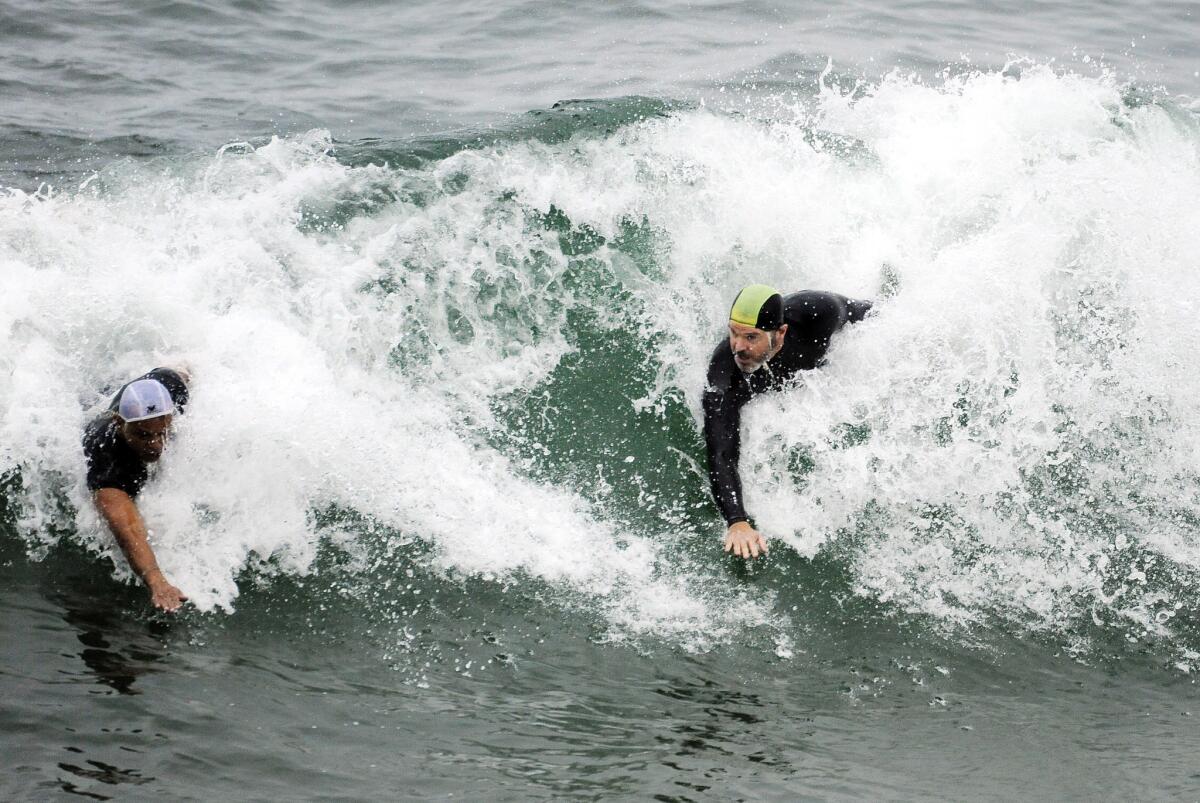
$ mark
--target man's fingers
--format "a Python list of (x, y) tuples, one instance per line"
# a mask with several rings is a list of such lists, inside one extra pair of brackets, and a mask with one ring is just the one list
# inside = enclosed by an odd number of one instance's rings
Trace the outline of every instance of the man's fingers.
[(173, 589), (171, 593), (163, 594), (156, 594), (152, 596), (151, 601), (154, 607), (165, 612), (175, 612), (181, 608), (187, 597), (176, 589)]
[(758, 532), (752, 530), (748, 533), (738, 532), (731, 532), (727, 534), (724, 543), (723, 550), (740, 558), (748, 560), (753, 558), (757, 558), (761, 555), (765, 556), (769, 552), (766, 538)]

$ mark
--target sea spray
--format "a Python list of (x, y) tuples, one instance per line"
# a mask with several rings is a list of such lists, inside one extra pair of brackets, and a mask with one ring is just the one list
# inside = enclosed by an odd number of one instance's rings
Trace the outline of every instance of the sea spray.
[(853, 102), (836, 95), (823, 95), (821, 123), (868, 142), (880, 163), (863, 180), (876, 186), (875, 208), (839, 208), (847, 223), (830, 231), (825, 241), (851, 240), (854, 231), (891, 246), (887, 272), (897, 288), (868, 322), (835, 341), (827, 368), (806, 378), (803, 388), (758, 405), (746, 422), (750, 502), (763, 526), (809, 554), (838, 540), (856, 542), (852, 558), (860, 592), (953, 622), (997, 614), (1038, 628), (1068, 632), (1099, 623), (1135, 638), (1162, 634), (1181, 608), (1193, 610), (1196, 582), (1198, 417), (1196, 378), (1183, 366), (1197, 347), (1197, 212), (1188, 201), (1198, 186), (1195, 125), (1169, 106), (1133, 104), (1111, 83), (1033, 70), (1018, 79), (999, 74), (974, 75), (931, 88), (894, 76)]
[[(203, 162), (143, 170), (124, 165), (77, 193), (33, 197), (12, 191), (5, 200), (5, 259), (26, 303), (10, 307), (8, 366), (15, 378), (5, 399), (14, 435), (6, 469), (34, 479), (54, 476), (79, 516), (78, 538), (98, 550), (115, 552), (83, 493), (78, 429), (124, 378), (153, 364), (183, 360), (194, 376), (193, 399), (172, 446), (140, 499), (160, 564), (199, 608), (232, 608), (242, 567), (289, 573), (308, 572), (331, 528), (319, 526), (320, 512), (342, 507), (389, 537), (430, 542), (432, 563), (461, 574), (528, 578), (607, 615), (620, 633), (677, 632), (682, 640), (720, 638), (726, 613), (645, 534), (621, 532), (592, 513), (587, 500), (523, 478), (506, 457), (486, 444), (491, 395), (534, 386), (568, 348), (563, 332), (567, 311), (584, 305), (603, 309), (600, 299), (576, 300), (558, 284), (569, 262), (535, 206), (504, 202), (502, 185), (464, 192), (448, 174), (496, 171), (501, 154), (463, 154), (434, 166), (433, 195), (405, 200), (414, 183), (427, 187), (428, 173), (345, 167), (329, 156), (329, 139), (318, 133), (293, 142), (275, 141), (245, 153), (229, 149)], [(385, 182), (395, 201), (342, 221), (315, 220), (343, 199), (376, 193)], [(42, 537), (51, 495), (30, 481), (22, 529), (33, 542)], [(766, 621), (765, 607), (747, 601), (736, 618)], [(24, 403), (48, 388), (61, 410)], [(23, 417), (30, 416), (54, 438), (32, 437)], [(335, 542), (349, 551), (363, 548), (342, 532)], [(532, 159), (533, 147), (521, 146), (512, 159)]]
[[(616, 635), (650, 633), (700, 647), (757, 625), (788, 629), (770, 594), (722, 570), (717, 515), (706, 499), (697, 423), (704, 372), (732, 293), (753, 280), (877, 299), (877, 313), (836, 337), (826, 366), (746, 408), (742, 469), (751, 512), (779, 549), (840, 561), (858, 594), (951, 626), (991, 618), (1073, 639), (1090, 632), (1166, 639), (1178, 652), (1195, 646), (1194, 631), (1177, 623), (1194, 607), (1198, 550), (1196, 351), (1196, 128), (1190, 114), (1165, 102), (1135, 102), (1114, 81), (1034, 69), (957, 76), (935, 86), (895, 75), (847, 96), (827, 87), (801, 107), (759, 118), (682, 108), (606, 128), (585, 120), (574, 137), (471, 138), (435, 158), (394, 159), (398, 147), (356, 148), (351, 166), (321, 131), (188, 160), (114, 165), (80, 191), (8, 195), (0, 203), (0, 261), (13, 289), (3, 305), (5, 468), (26, 478), (24, 530), (31, 544), (64, 515), (82, 542), (108, 548), (82, 491), (77, 429), (122, 380), (163, 361), (186, 359), (196, 373), (195, 401), (143, 502), (162, 563), (203, 608), (233, 608), (241, 569), (308, 573), (323, 542), (352, 553), (372, 538), (429, 545), (421, 560), (441, 570), (500, 581), (599, 613)], [(347, 524), (330, 526), (326, 512), (341, 510)], [(47, 388), (49, 408), (26, 403)], [(55, 508), (53, 485), (72, 502)]]

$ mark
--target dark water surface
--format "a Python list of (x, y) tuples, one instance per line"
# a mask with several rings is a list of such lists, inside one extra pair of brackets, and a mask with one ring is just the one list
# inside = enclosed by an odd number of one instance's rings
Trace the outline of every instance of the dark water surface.
[(462, 796), (507, 799), (575, 797), (746, 798), (978, 797), (1041, 796), (1056, 798), (1191, 797), (1197, 785), (1194, 682), (1170, 676), (1134, 650), (1093, 666), (1075, 662), (1034, 643), (1008, 642), (999, 649), (965, 650), (891, 621), (871, 620), (820, 635), (814, 648), (790, 661), (763, 661), (750, 644), (693, 656), (663, 647), (646, 652), (601, 643), (542, 609), (524, 617), (500, 611), (486, 622), (423, 621), (415, 653), (386, 656), (381, 642), (392, 636), (356, 604), (322, 602), (323, 595), (289, 588), (249, 594), (236, 617), (171, 621), (134, 614), (133, 594), (111, 586), (75, 556), (47, 561), (30, 571), (9, 543), (4, 574), (5, 785), (8, 795), (39, 800), (63, 791), (100, 799), (139, 797), (333, 798)]
[[(1200, 342), (1199, 26), (1193, 4), (547, 3), (336, 4), (305, 2), (2, 3), (0, 10), (0, 798), (25, 799), (1181, 799), (1200, 798), (1200, 604), (1200, 380), (1193, 369)], [(721, 525), (706, 489), (697, 409), (708, 358), (735, 289), (754, 281), (876, 298), (878, 315), (837, 336), (827, 366), (746, 409), (742, 456), (748, 504), (773, 545), (770, 559), (749, 568), (720, 554)], [(190, 364), (194, 398), (141, 502), (162, 568), (193, 600), (180, 616), (154, 615), (97, 521), (82, 482), (79, 428), (119, 384), (154, 364)]]

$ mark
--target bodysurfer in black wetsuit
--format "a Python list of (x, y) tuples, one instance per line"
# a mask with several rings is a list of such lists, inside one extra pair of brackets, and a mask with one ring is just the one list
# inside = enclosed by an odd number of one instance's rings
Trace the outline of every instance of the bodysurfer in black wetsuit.
[(871, 302), (852, 300), (838, 294), (805, 290), (785, 297), (765, 285), (751, 285), (741, 290), (731, 307), (728, 339), (718, 345), (712, 356), (703, 397), (704, 427), (712, 492), (728, 527), (723, 549), (746, 559), (767, 553), (767, 540), (752, 526), (743, 504), (742, 486), (738, 472), (741, 409), (756, 393), (779, 388), (800, 370), (810, 370), (821, 365), (832, 335), (845, 324), (857, 322), (871, 309)]
[(156, 462), (162, 454), (174, 415), (182, 412), (188, 400), (187, 371), (157, 368), (121, 388), (106, 411), (89, 423), (84, 429), (83, 446), (87, 464), (86, 482), (98, 510), (107, 523), (133, 570), (149, 589), (152, 604), (163, 611), (176, 611), (187, 598), (162, 574), (148, 541), (146, 527), (134, 501), (147, 479), (149, 463)]

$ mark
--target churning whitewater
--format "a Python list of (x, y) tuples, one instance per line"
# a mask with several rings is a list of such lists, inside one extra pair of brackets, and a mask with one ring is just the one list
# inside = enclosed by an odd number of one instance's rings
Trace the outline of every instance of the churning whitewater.
[(1190, 111), (1099, 78), (1022, 65), (927, 83), (898, 74), (849, 88), (828, 80), (814, 98), (785, 98), (745, 115), (632, 98), (560, 109), (567, 131), (539, 123), (434, 149), (411, 143), (333, 143), (326, 133), (225, 146), (217, 154), (114, 164), (76, 186), (6, 191), (0, 201), (0, 338), (1, 467), (32, 556), (62, 537), (109, 556), (118, 575), (128, 570), (85, 498), (79, 429), (122, 382), (156, 365), (185, 361), (195, 376), (192, 405), (141, 503), (162, 568), (201, 610), (235, 609), (239, 584), (314, 571), (324, 549), (368, 565), (386, 544), (450, 578), (472, 576), (599, 614), (613, 637), (651, 637), (702, 649), (749, 625), (787, 634), (802, 616), (730, 577), (719, 554), (720, 523), (708, 495), (697, 423), (705, 368), (735, 290), (751, 281), (876, 299), (877, 314), (835, 338), (827, 366), (748, 406), (741, 459), (749, 506), (777, 551), (827, 555), (846, 566), (856, 593), (950, 629), (986, 622), (1047, 633), (1082, 650), (1094, 635), (1157, 642), (1182, 671), (1199, 666), (1196, 598), (1200, 588), (1200, 382), (1197, 378), (1200, 229), (1200, 132)]

